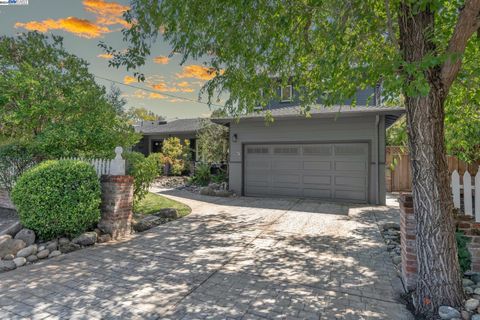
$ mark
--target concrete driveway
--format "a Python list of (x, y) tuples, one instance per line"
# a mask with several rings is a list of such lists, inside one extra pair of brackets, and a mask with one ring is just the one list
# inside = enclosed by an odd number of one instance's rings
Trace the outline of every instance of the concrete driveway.
[(378, 217), (386, 218), (387, 207), (359, 207), (310, 201), (250, 198), (218, 198), (204, 197), (181, 191), (164, 191), (163, 193), (192, 207), (194, 212), (187, 217), (150, 230), (123, 242), (98, 246), (79, 251), (0, 275), (0, 318), (65, 319), (261, 319), (412, 319), (411, 315), (397, 299), (401, 286), (376, 224)]

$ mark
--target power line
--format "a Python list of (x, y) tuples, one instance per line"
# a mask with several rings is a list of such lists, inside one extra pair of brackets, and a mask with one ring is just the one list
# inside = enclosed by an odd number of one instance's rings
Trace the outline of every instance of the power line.
[(170, 97), (184, 100), (196, 103), (204, 104), (208, 106), (214, 106), (223, 108), (223, 106), (222, 105), (214, 104), (213, 103), (209, 105), (208, 103), (193, 99), (179, 96), (147, 88), (144, 88), (136, 86), (130, 84), (126, 84), (122, 82), (111, 79), (110, 79), (96, 75), (94, 75), (94, 77), (107, 81), (132, 88), (149, 92), (164, 95)]

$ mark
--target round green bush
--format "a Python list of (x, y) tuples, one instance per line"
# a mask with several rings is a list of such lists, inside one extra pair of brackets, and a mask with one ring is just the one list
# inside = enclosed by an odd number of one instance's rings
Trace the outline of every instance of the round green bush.
[(82, 161), (66, 160), (54, 160), (43, 162), (27, 171), (19, 178), (12, 191), (12, 199), (17, 209), (21, 222), (24, 227), (34, 230), (40, 239), (47, 240), (61, 236), (75, 236), (94, 226), (100, 220), (100, 206), (101, 198), (100, 183), (95, 171), (91, 165)]

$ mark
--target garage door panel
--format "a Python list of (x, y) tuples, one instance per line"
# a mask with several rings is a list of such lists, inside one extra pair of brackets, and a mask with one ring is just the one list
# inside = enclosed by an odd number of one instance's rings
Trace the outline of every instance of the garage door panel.
[(350, 161), (335, 161), (335, 165), (334, 166), (336, 171), (355, 171), (366, 172), (367, 168), (366, 162)]
[(327, 199), (331, 199), (332, 197), (332, 193), (330, 189), (317, 189), (305, 188), (303, 191), (303, 196), (305, 197), (312, 198)]
[(299, 159), (283, 160), (277, 159), (273, 159), (272, 162), (272, 169), (275, 170), (290, 170), (301, 169), (301, 165), (302, 165)]
[(301, 191), (302, 190), (298, 188), (286, 187), (272, 187), (271, 192), (272, 195), (277, 195), (293, 197), (300, 197), (302, 196)]
[(289, 175), (274, 175), (273, 178), (273, 182), (278, 183), (295, 184), (299, 184), (300, 182), (300, 175), (296, 175), (293, 174)]
[(307, 184), (324, 185), (330, 185), (332, 180), (331, 176), (320, 176), (306, 175), (308, 176), (303, 176), (303, 183), (309, 185)]
[(356, 190), (358, 191), (352, 190), (335, 190), (334, 195), (335, 200), (350, 201), (359, 201), (363, 202), (366, 201), (366, 194), (364, 190)]
[(303, 161), (303, 169), (306, 170), (324, 170), (329, 171), (332, 169), (332, 165), (331, 161)]
[(335, 179), (335, 186), (341, 186), (360, 187), (364, 187), (366, 184), (366, 178), (364, 177), (341, 176), (336, 176)]
[(270, 196), (301, 197), (342, 201), (366, 202), (368, 186), (368, 143), (322, 144), (296, 144), (276, 145), (246, 146), (244, 174), (245, 195)]

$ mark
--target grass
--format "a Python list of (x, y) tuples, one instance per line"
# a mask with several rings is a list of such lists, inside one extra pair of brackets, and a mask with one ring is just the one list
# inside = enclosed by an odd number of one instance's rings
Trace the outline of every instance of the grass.
[(146, 197), (134, 206), (134, 210), (135, 214), (139, 214), (146, 215), (151, 214), (157, 212), (161, 209), (166, 208), (173, 208), (177, 209), (179, 216), (182, 217), (187, 215), (191, 212), (191, 208), (181, 203), (167, 198), (163, 196), (152, 193), (148, 193)]

